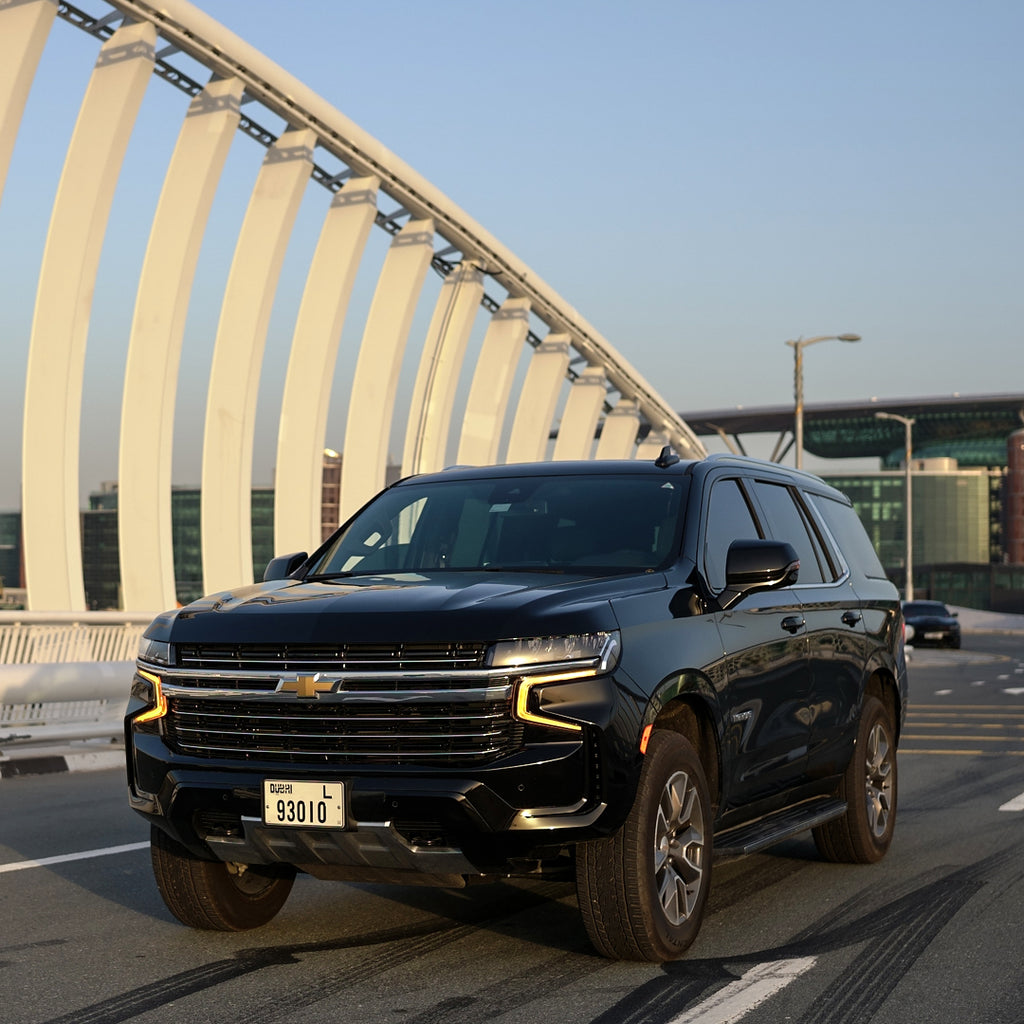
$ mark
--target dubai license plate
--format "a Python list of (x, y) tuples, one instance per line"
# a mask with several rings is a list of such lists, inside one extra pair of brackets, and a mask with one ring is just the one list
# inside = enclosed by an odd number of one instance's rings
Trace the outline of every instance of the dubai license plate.
[(942, 639), (944, 634), (941, 632), (927, 632), (923, 635), (925, 639)]
[(267, 779), (263, 781), (264, 821), (266, 825), (323, 828), (343, 828), (345, 824), (344, 784), (339, 782), (334, 783)]

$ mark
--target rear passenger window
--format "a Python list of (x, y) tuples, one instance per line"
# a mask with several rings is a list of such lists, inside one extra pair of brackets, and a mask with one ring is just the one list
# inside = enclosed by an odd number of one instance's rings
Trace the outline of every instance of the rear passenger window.
[(763, 536), (756, 523), (745, 496), (736, 479), (728, 479), (715, 482), (711, 491), (704, 545), (705, 577), (712, 591), (717, 593), (724, 589), (726, 581), (726, 559), (729, 546), (736, 539), (761, 539)]
[(789, 542), (795, 549), (800, 559), (799, 583), (822, 583), (828, 578), (830, 582), (835, 577), (825, 559), (819, 543), (809, 530), (805, 515), (788, 487), (763, 481), (752, 481), (752, 489), (763, 508), (772, 537), (776, 540)]
[(869, 578), (887, 579), (886, 573), (870, 540), (855, 510), (847, 503), (821, 495), (809, 495), (810, 500), (823, 519), (839, 546), (847, 563)]

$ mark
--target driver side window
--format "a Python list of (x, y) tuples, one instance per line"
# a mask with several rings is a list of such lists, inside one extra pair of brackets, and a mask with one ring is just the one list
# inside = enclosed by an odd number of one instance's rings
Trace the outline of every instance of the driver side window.
[(759, 539), (764, 536), (759, 529), (738, 480), (725, 478), (714, 483), (710, 495), (704, 543), (704, 568), (705, 578), (712, 592), (718, 594), (724, 589), (726, 581), (726, 562), (729, 545), (736, 539)]

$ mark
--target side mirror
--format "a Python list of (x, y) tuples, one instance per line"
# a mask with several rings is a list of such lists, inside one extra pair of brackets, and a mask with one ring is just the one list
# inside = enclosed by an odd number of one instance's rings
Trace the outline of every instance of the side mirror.
[(723, 610), (735, 605), (740, 599), (749, 594), (790, 585), (797, 581), (799, 569), (799, 558), (793, 546), (786, 542), (763, 540), (737, 540), (730, 545), (727, 556), (726, 569), (726, 587), (718, 600)]
[(307, 552), (297, 552), (275, 557), (268, 564), (263, 576), (263, 582), (286, 579), (305, 562), (308, 557)]

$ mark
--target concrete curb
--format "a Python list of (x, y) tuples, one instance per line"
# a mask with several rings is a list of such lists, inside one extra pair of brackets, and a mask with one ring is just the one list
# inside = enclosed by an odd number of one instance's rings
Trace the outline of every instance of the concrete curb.
[(30, 751), (14, 753), (0, 753), (0, 780), (24, 776), (65, 772), (100, 770), (119, 767), (123, 769), (125, 756), (123, 749), (80, 751), (56, 750), (49, 753), (42, 749), (36, 748)]

